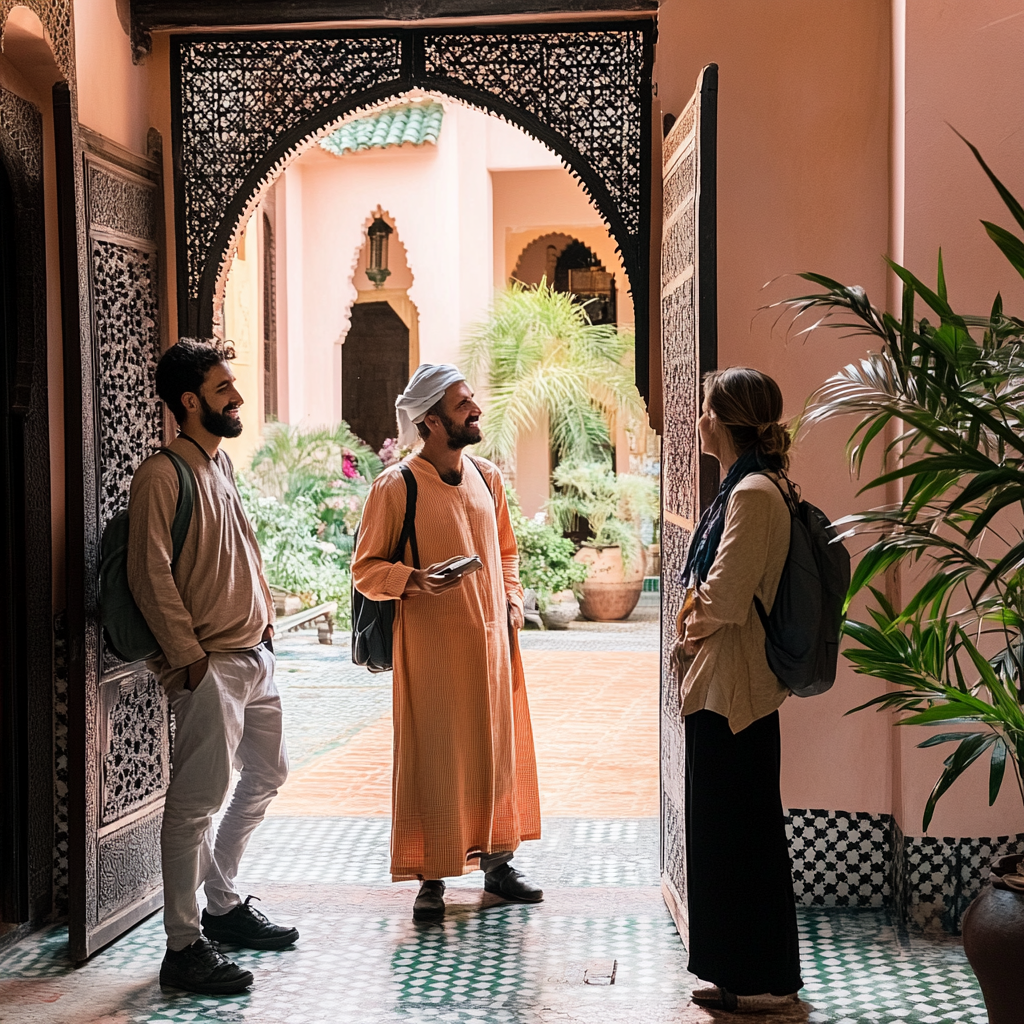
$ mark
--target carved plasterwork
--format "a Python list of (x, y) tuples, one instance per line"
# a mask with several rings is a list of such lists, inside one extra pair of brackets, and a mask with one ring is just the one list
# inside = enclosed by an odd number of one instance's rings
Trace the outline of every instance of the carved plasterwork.
[(90, 216), (92, 225), (153, 243), (156, 239), (157, 221), (156, 194), (154, 188), (130, 178), (112, 173), (104, 167), (91, 164), (89, 172), (89, 186)]
[(98, 865), (95, 913), (98, 921), (108, 917), (117, 911), (147, 896), (159, 887), (161, 878), (160, 835), (162, 811), (158, 811), (100, 840), (97, 852)]
[(40, 183), (42, 156), (41, 143), (41, 115), (35, 106), (24, 99), (6, 90), (0, 90), (0, 126), (9, 136), (23, 162), (26, 175), (35, 183)]
[(645, 126), (642, 99), (646, 39), (640, 31), (625, 29), (618, 31), (540, 31), (519, 34), (439, 33), (424, 38), (424, 72), (427, 78), (454, 84), (456, 94), (487, 95), (503, 105), (527, 112), (550, 132), (545, 139), (573, 166), (576, 162), (566, 150), (566, 143), (582, 156), (601, 182), (628, 233), (635, 237), (641, 225), (641, 151)]
[(163, 791), (169, 780), (169, 766), (167, 760), (167, 703), (163, 690), (151, 674), (143, 670), (118, 687), (116, 701), (107, 714), (108, 743), (103, 762), (103, 780), (102, 819), (104, 823), (115, 821), (143, 806)]
[(88, 163), (87, 189), (90, 221), (90, 266), (93, 321), (99, 366), (100, 520), (102, 524), (127, 503), (131, 478), (137, 465), (162, 441), (163, 417), (162, 406), (155, 395), (155, 371), (160, 352), (156, 234), (156, 193), (153, 185), (106, 164)]
[(259, 196), (290, 159), (345, 118), (417, 89), (450, 96), (514, 122), (553, 148), (591, 196), (618, 243), (633, 291), (646, 294), (647, 254), (642, 238), (646, 220), (650, 73), (652, 56), (651, 26), (644, 22), (601, 27), (565, 26), (466, 33), (429, 30), (297, 36), (178, 37), (173, 44), (180, 105), (175, 128), (180, 164), (178, 190), (183, 199), (179, 236), (185, 295), (181, 312), (192, 330), (210, 330), (215, 289), (230, 256), (234, 235)]
[(187, 245), (189, 293), (193, 298), (199, 295), (200, 280), (215, 238), (230, 205), (262, 159), (270, 153), (281, 136), (329, 107), (400, 79), (402, 54), (398, 39), (391, 36), (326, 39), (194, 39), (180, 43), (182, 169)]

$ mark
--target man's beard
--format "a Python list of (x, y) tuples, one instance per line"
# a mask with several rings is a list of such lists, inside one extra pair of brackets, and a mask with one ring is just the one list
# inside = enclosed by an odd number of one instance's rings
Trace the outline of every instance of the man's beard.
[(228, 416), (226, 410), (234, 407), (229, 404), (223, 412), (215, 412), (200, 394), (199, 398), (202, 410), (200, 423), (207, 431), (215, 436), (226, 438), (236, 438), (242, 433), (243, 427), (241, 420)]
[(447, 434), (447, 445), (452, 450), (460, 450), (469, 445), (478, 443), (483, 439), (477, 423), (459, 426), (443, 412), (439, 412), (439, 416), (443, 423)]

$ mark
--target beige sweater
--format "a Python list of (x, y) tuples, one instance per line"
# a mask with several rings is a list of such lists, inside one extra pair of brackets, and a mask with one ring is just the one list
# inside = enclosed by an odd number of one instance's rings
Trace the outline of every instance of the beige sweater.
[(191, 525), (172, 576), (171, 527), (179, 491), (177, 472), (169, 457), (156, 453), (139, 466), (132, 481), (129, 509), (128, 577), (130, 589), (163, 653), (149, 665), (168, 688), (184, 678), (184, 668), (209, 653), (251, 649), (259, 644), (267, 624), (273, 621), (273, 604), (264, 575), (262, 560), (255, 534), (244, 512), (227, 456), (221, 451), (214, 460), (195, 442), (180, 436), (168, 446), (187, 461), (196, 478), (196, 494)]
[(776, 484), (761, 474), (750, 474), (737, 484), (728, 502), (722, 540), (706, 581), (697, 589), (695, 606), (686, 619), (686, 635), (689, 640), (703, 640), (682, 682), (681, 704), (683, 716), (706, 708), (727, 718), (734, 734), (779, 708), (790, 692), (769, 669), (764, 650), (765, 634), (753, 602), (755, 593), (770, 612), (789, 550), (790, 512)]

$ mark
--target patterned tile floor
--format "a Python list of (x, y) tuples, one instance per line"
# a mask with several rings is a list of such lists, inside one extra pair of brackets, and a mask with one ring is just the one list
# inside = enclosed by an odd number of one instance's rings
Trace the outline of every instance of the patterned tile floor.
[[(231, 951), (257, 978), (251, 994), (216, 1000), (161, 990), (156, 977), (164, 939), (158, 914), (77, 969), (67, 961), (67, 931), (57, 926), (37, 934), (0, 958), (0, 1021), (22, 1024), (611, 1024), (695, 1024), (736, 1019), (695, 1008), (687, 997), (695, 979), (686, 972), (686, 954), (659, 892), (657, 818), (643, 815), (636, 792), (586, 791), (571, 772), (611, 749), (602, 731), (614, 698), (617, 717), (635, 715), (642, 738), (650, 661), (658, 648), (656, 615), (642, 607), (632, 621), (608, 626), (581, 622), (565, 633), (524, 633), (525, 658), (531, 663), (535, 725), (544, 763), (560, 758), (551, 791), (571, 810), (545, 819), (543, 840), (522, 846), (515, 863), (546, 887), (546, 901), (537, 907), (505, 905), (481, 893), (479, 873), (450, 882), (446, 922), (442, 926), (418, 927), (409, 920), (415, 885), (388, 883), (388, 819), (372, 786), (372, 811), (334, 815), (313, 787), (313, 813), (272, 816), (257, 830), (243, 865), (243, 890), (257, 893), (274, 919), (299, 926), (303, 937), (294, 949), (277, 952)], [(764, 1022), (807, 1021), (817, 1024), (983, 1024), (986, 1020), (978, 987), (956, 940), (910, 938), (895, 931), (884, 911), (800, 910), (805, 1002), (787, 1018), (758, 1016)], [(388, 773), (390, 676), (372, 676), (349, 664), (344, 634), (335, 647), (321, 647), (306, 633), (281, 639), (279, 669), (295, 778), (328, 764), (350, 773), (323, 776), (330, 791), (362, 769)], [(637, 739), (633, 756), (657, 764), (643, 742), (656, 742), (656, 721), (650, 737)], [(586, 679), (578, 679), (579, 652), (588, 652)], [(284, 793), (277, 809), (288, 811)]]
[[(28, 1024), (174, 1024), (185, 1022), (233, 1024), (474, 1024), (686, 1024), (731, 1019), (690, 1005), (685, 953), (658, 891), (656, 820), (652, 819), (549, 819), (543, 841), (524, 845), (516, 862), (547, 887), (547, 901), (538, 907), (504, 905), (481, 893), (479, 873), (455, 881), (449, 891), (449, 911), (444, 926), (419, 927), (409, 920), (414, 884), (387, 884), (387, 819), (341, 818), (273, 819), (259, 828), (244, 865), (245, 889), (255, 890), (276, 920), (297, 924), (303, 935), (294, 950), (231, 953), (257, 975), (251, 994), (217, 1000), (161, 990), (155, 977), (164, 942), (158, 914), (76, 970), (66, 961), (66, 931), (55, 927), (19, 945), (0, 964), (0, 1020)], [(756, 1018), (829, 1024), (982, 1024), (986, 1019), (977, 986), (957, 942), (901, 938), (882, 911), (803, 910), (800, 919), (806, 1001), (787, 1018)]]

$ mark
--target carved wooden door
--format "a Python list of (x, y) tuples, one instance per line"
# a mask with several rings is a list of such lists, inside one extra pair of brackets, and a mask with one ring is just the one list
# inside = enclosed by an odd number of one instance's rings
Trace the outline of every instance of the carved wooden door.
[(661, 868), (664, 895), (685, 942), (687, 936), (685, 847), (684, 738), (677, 682), (667, 663), (675, 633), (675, 615), (682, 601), (681, 573), (687, 542), (703, 507), (712, 501), (718, 486), (717, 462), (699, 454), (696, 425), (699, 416), (701, 376), (717, 366), (716, 184), (717, 64), (703, 69), (694, 94), (666, 137), (663, 152), (663, 225), (661, 289), (664, 426), (662, 454), (662, 618), (661, 779), (662, 807)]
[(83, 613), (76, 628), (69, 613), (69, 920), (72, 957), (83, 960), (161, 906), (162, 899), (159, 837), (164, 794), (170, 777), (169, 714), (163, 690), (142, 663), (124, 664), (105, 645), (97, 615), (98, 542), (103, 527), (113, 514), (126, 505), (133, 469), (163, 441), (163, 408), (155, 396), (154, 375), (160, 353), (158, 236), (161, 196), (157, 167), (94, 140), (79, 160), (84, 198), (84, 251), (79, 278), (88, 295), (88, 317), (81, 326), (81, 492), (79, 516), (69, 514), (76, 502), (69, 501), (68, 531), (79, 530), (77, 558), (69, 537), (68, 576), (79, 574)]

